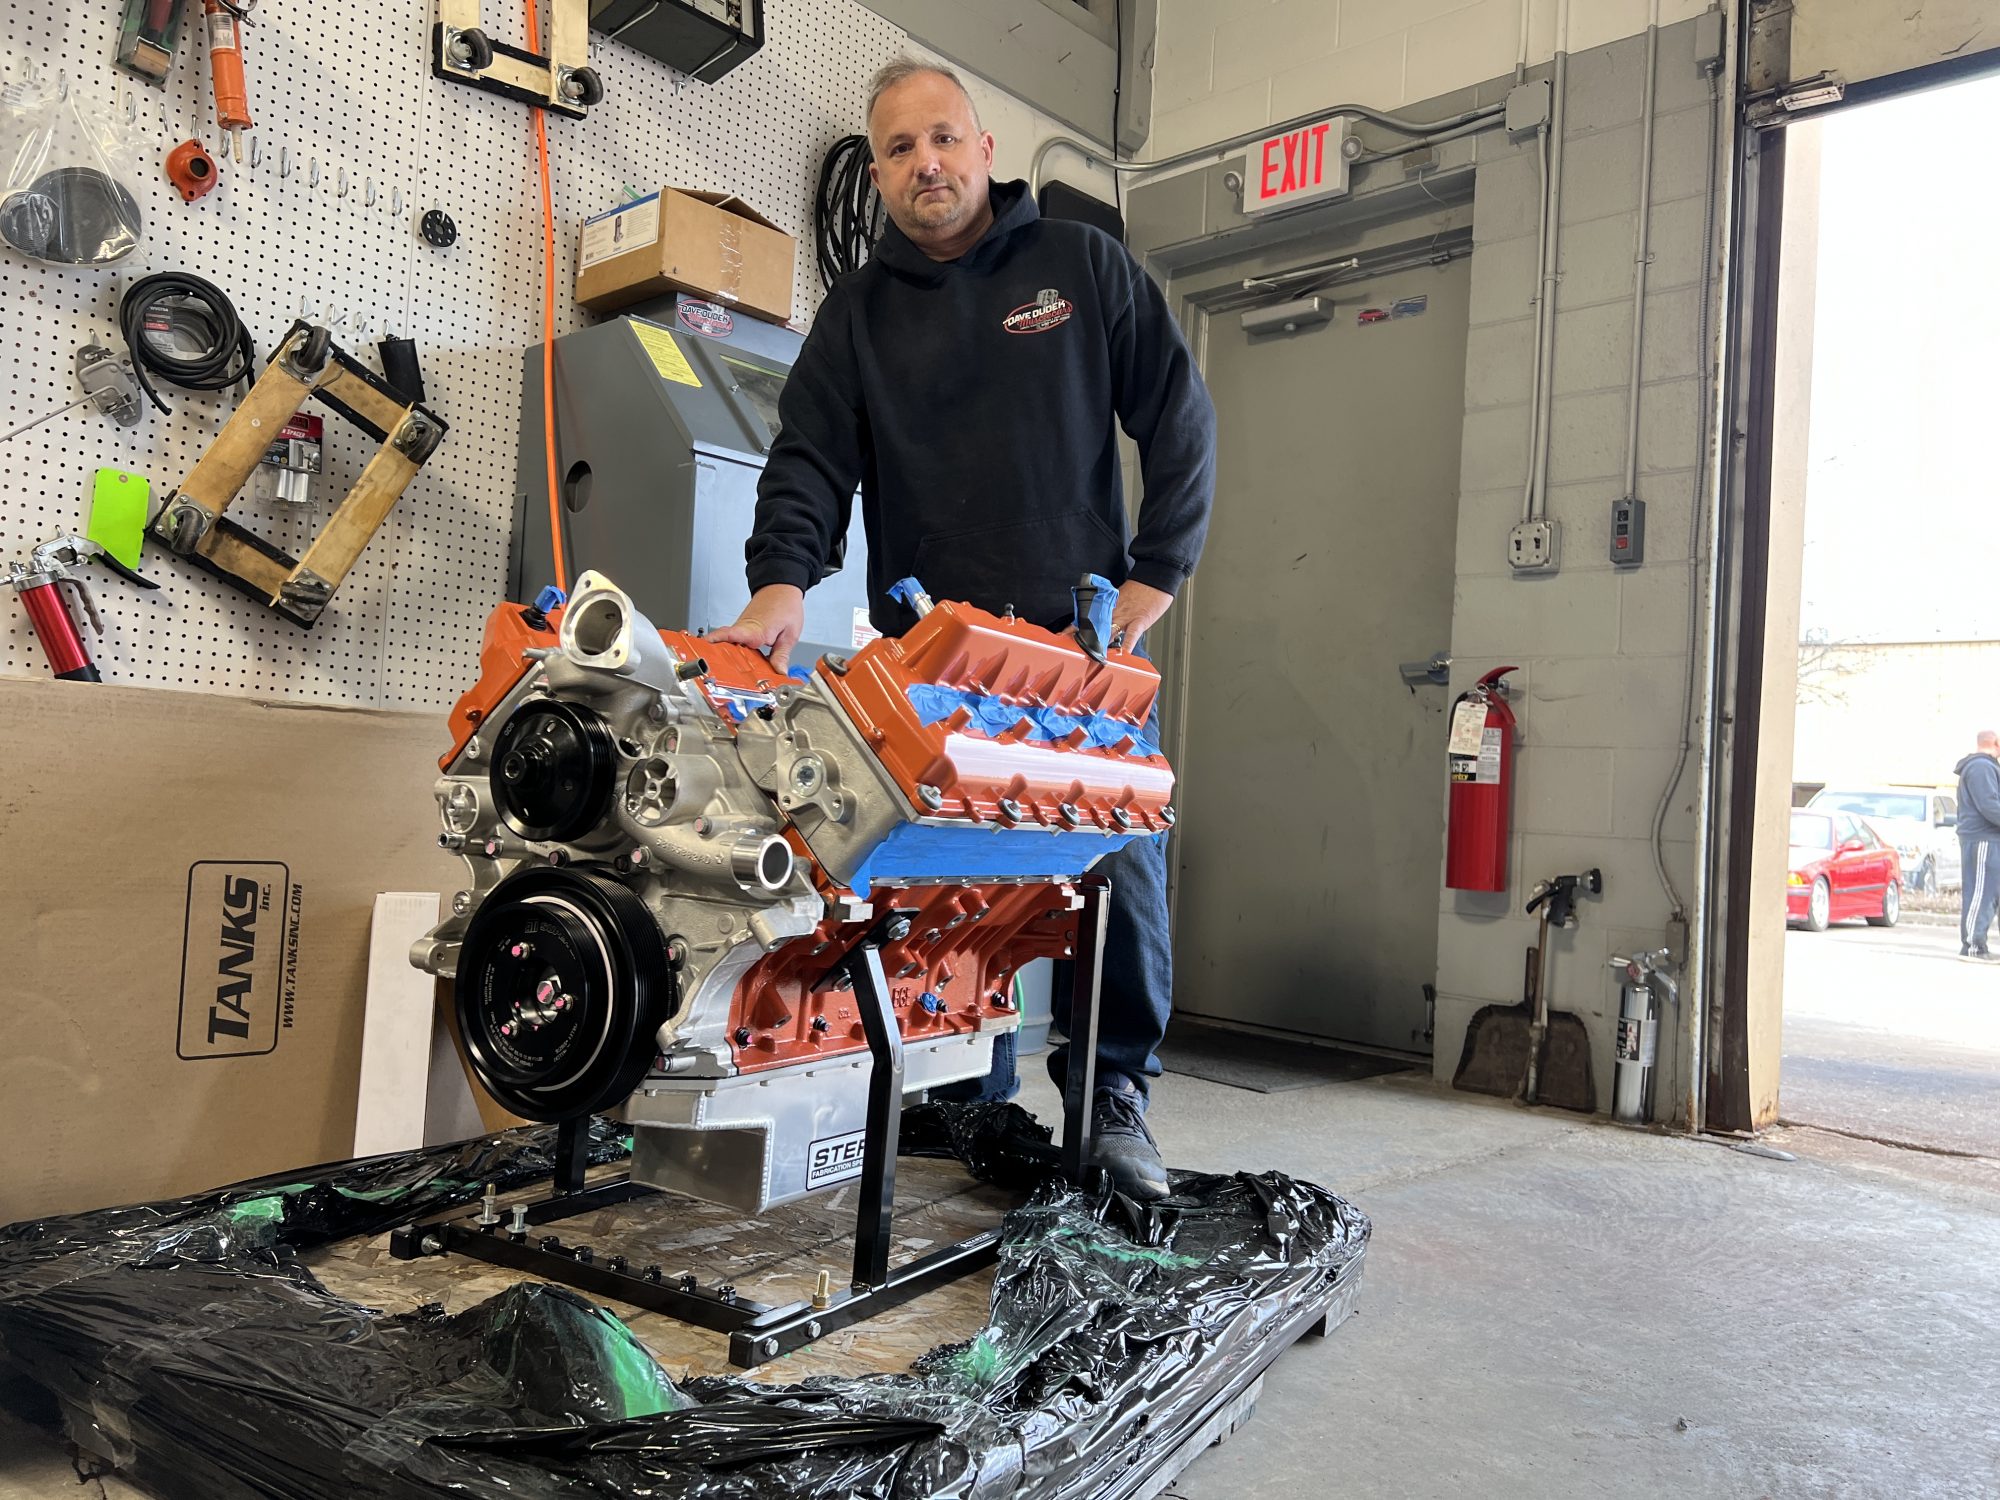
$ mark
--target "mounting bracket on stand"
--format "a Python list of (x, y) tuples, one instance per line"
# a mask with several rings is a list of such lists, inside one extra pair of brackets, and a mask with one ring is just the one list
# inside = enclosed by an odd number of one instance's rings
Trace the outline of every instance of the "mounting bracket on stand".
[(442, 80), (468, 84), (505, 97), (580, 119), (605, 96), (601, 78), (589, 64), (589, 0), (550, 0), (549, 53), (545, 56), (493, 41), (482, 27), (479, 0), (438, 0), (432, 43), (432, 73)]
[[(905, 915), (892, 910), (826, 976), (851, 980), (872, 1060), (852, 1278), (847, 1289), (835, 1291), (824, 1273), (813, 1297), (777, 1307), (741, 1297), (729, 1284), (703, 1285), (693, 1273), (668, 1275), (656, 1264), (634, 1270), (623, 1255), (600, 1259), (590, 1246), (565, 1247), (557, 1236), (532, 1237), (528, 1229), (656, 1192), (622, 1175), (585, 1187), (589, 1120), (577, 1117), (558, 1124), (554, 1194), (544, 1200), (513, 1206), (504, 1222), (491, 1193), (476, 1218), (445, 1217), (407, 1226), (392, 1233), (389, 1251), (397, 1260), (458, 1253), (729, 1334), (730, 1363), (750, 1369), (989, 1265), (998, 1257), (999, 1230), (987, 1230), (891, 1269), (889, 1259), (904, 1079), (901, 1037), (879, 953)], [(1060, 1169), (1071, 1182), (1082, 1183), (1093, 1144), (1091, 1122), (1103, 955), (1110, 884), (1098, 875), (1077, 882), (1084, 901), (1078, 920)]]

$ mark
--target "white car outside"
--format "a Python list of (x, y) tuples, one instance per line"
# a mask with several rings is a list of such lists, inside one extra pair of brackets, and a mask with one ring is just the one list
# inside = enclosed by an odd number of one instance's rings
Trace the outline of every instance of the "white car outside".
[(1806, 805), (1815, 810), (1844, 811), (1861, 817), (1900, 855), (1905, 888), (1917, 892), (1957, 889), (1961, 882), (1961, 856), (1956, 833), (1956, 797), (1933, 788), (1902, 786), (1828, 786), (1814, 795)]

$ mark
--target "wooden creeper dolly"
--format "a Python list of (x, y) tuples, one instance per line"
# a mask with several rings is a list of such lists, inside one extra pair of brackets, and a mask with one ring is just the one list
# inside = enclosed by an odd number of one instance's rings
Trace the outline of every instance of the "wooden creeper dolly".
[[(152, 523), (151, 532), (173, 551), (303, 627), (313, 625), (376, 531), (443, 437), (447, 425), (426, 407), (408, 402), (352, 356), (333, 344), (328, 330), (299, 321), (291, 327), (247, 396)], [(283, 427), (309, 399), (316, 399), (380, 441), (381, 447), (298, 561), (224, 516)]]

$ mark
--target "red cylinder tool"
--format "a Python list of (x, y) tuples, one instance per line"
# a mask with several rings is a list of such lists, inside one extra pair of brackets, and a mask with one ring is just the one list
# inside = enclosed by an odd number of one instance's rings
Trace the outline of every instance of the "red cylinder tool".
[(120, 575), (150, 590), (160, 585), (127, 568), (95, 541), (70, 535), (35, 547), (28, 565), (11, 562), (0, 583), (16, 589), (56, 679), (97, 682), (102, 680), (71, 611), (69, 595), (73, 593), (96, 635), (103, 635), (102, 619), (85, 582), (75, 571), (92, 558), (102, 560)]
[(1451, 889), (1492, 892), (1506, 891), (1515, 715), (1501, 695), (1500, 679), (1519, 668), (1506, 665), (1488, 673), (1454, 702), (1448, 751), (1450, 787), (1447, 834), (1446, 886)]

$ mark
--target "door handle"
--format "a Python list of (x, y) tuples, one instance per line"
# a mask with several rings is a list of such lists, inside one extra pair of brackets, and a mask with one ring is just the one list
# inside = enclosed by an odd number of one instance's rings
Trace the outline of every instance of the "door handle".
[(1448, 685), (1452, 659), (1447, 651), (1440, 650), (1426, 661), (1403, 662), (1398, 666), (1399, 675), (1406, 686), (1414, 693), (1418, 685), (1425, 683), (1441, 686)]

